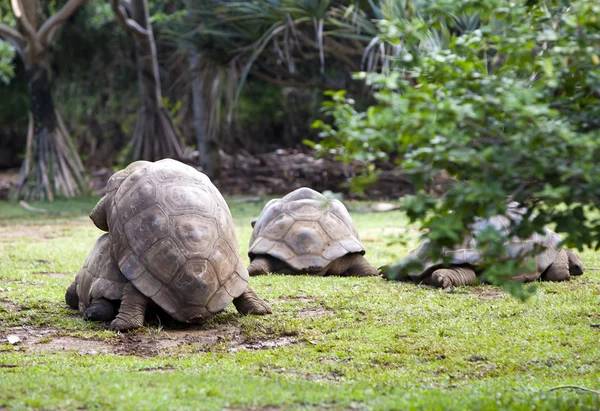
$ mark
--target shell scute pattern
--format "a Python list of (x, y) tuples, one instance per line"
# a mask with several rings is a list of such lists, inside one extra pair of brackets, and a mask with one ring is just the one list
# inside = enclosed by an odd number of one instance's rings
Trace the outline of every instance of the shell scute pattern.
[(317, 201), (310, 199), (304, 199), (300, 200), (296, 200), (293, 202), (286, 204), (285, 211), (287, 213), (296, 221), (303, 221), (301, 220), (311, 221), (317, 219), (323, 214), (323, 209), (327, 209), (327, 204), (318, 204)]
[(163, 199), (162, 203), (169, 215), (179, 215), (198, 214), (212, 218), (215, 214), (215, 205), (210, 191), (203, 187), (199, 187), (188, 184), (182, 184), (180, 185), (171, 185), (164, 188)]
[(320, 225), (322, 226), (324, 231), (332, 240), (337, 241), (349, 236), (355, 235), (342, 220), (333, 213), (324, 213), (319, 220)]
[(253, 232), (250, 239), (250, 245), (255, 241), (256, 237), (255, 238), (256, 233), (268, 233), (268, 230), (265, 230), (265, 226), (272, 220), (274, 216), (281, 214), (283, 205), (284, 205), (280, 199), (272, 199), (266, 204), (261, 213), (257, 219), (254, 226)]
[(292, 228), (288, 231), (283, 240), (296, 254), (303, 255), (315, 255), (321, 253), (329, 244), (329, 238), (323, 230), (318, 222), (308, 221), (296, 221)]
[(343, 204), (339, 200), (334, 199), (330, 203), (329, 207), (332, 214), (341, 220), (344, 224), (357, 239), (358, 237), (358, 232), (355, 226), (349, 213)]
[(209, 261), (203, 259), (187, 261), (170, 284), (178, 294), (182, 296), (186, 304), (190, 304), (199, 306), (209, 300), (213, 293), (219, 286), (219, 282), (216, 277), (214, 268)]
[[(444, 254), (451, 257), (451, 263), (457, 265), (468, 264), (472, 266), (476, 266), (481, 263), (482, 258), (481, 251), (476, 248), (477, 243), (476, 239), (478, 232), (491, 227), (505, 236), (506, 257), (512, 259), (519, 259), (531, 254), (534, 250), (539, 250), (535, 257), (536, 268), (539, 273), (543, 272), (556, 260), (561, 240), (561, 236), (545, 227), (543, 234), (535, 233), (527, 239), (509, 238), (511, 223), (522, 220), (522, 214), (515, 202), (510, 204), (506, 216), (500, 215), (494, 216), (487, 219), (480, 218), (470, 227), (470, 233), (456, 249), (444, 250)], [(418, 278), (428, 275), (440, 267), (440, 263), (422, 258), (430, 250), (430, 244), (426, 239), (414, 250), (407, 255), (404, 261), (415, 260), (423, 262), (423, 270), (409, 273), (409, 277)], [(525, 259), (530, 260), (532, 256)]]
[(364, 250), (358, 239), (358, 235), (351, 218), (343, 204), (337, 200), (329, 200), (321, 194), (311, 189), (305, 187), (296, 190), (280, 199), (271, 200), (265, 207), (256, 221), (250, 242), (249, 255), (251, 260), (257, 255), (266, 254), (283, 261), (296, 270), (310, 269), (314, 271), (325, 267), (335, 260), (349, 253), (359, 253), (364, 254)]
[(248, 276), (236, 274), (240, 266), (246, 271), (237, 252), (237, 243), (229, 209), (223, 198), (205, 175), (188, 166), (172, 160), (161, 160), (134, 171), (125, 179), (117, 190), (108, 212), (112, 249), (123, 275), (133, 283), (137, 289), (153, 300), (175, 318), (181, 321), (193, 321), (220, 311), (246, 289)]
[(295, 257), (296, 253), (283, 242), (279, 242), (274, 244), (268, 249), (268, 253), (272, 256), (280, 260), (284, 261), (288, 261)]
[(269, 222), (265, 228), (265, 236), (273, 240), (277, 240), (285, 236), (293, 225), (294, 225), (295, 221), (293, 217), (284, 213), (282, 213)]
[(168, 283), (172, 278), (174, 273), (178, 271), (184, 263), (186, 259), (176, 242), (170, 237), (166, 237), (156, 243), (144, 253), (143, 260), (146, 266), (153, 275), (152, 277), (159, 279), (164, 283)]
[(129, 247), (138, 255), (143, 255), (153, 244), (169, 235), (169, 219), (159, 205), (155, 204), (154, 205), (141, 211), (130, 219), (124, 225), (124, 231)]
[(199, 257), (205, 259), (209, 257), (212, 252), (214, 244), (219, 237), (219, 231), (217, 227), (217, 223), (212, 219), (197, 215), (181, 215), (179, 216), (171, 217), (171, 225), (175, 233), (174, 237), (180, 245), (181, 249), (187, 258)]
[(222, 206), (217, 206), (216, 218), (216, 222), (218, 231), (218, 235), (222, 238), (236, 238), (236, 236), (234, 228), (234, 224), (232, 218), (228, 209), (226, 211)]

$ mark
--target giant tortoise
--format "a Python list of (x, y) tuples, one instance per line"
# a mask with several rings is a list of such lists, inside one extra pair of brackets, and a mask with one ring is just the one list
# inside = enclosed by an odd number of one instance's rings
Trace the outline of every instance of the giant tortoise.
[(360, 242), (357, 231), (347, 210), (339, 200), (329, 199), (310, 188), (302, 187), (288, 194), (282, 198), (269, 201), (253, 225), (253, 231), (250, 241), (248, 253), (251, 263), (248, 269), (250, 276), (275, 272), (281, 274), (306, 274), (318, 276), (333, 275), (364, 276), (378, 275), (379, 271), (364, 258), (365, 251)]
[(107, 183), (107, 192), (91, 212), (90, 217), (98, 228), (109, 232), (111, 256), (128, 282), (124, 287), (122, 302), (117, 316), (110, 325), (112, 330), (123, 331), (142, 326), (147, 303), (150, 299), (178, 321), (193, 323), (200, 322), (221, 311), (232, 301), (240, 313), (268, 314), (271, 310), (248, 285), (248, 273), (239, 255), (233, 222), (228, 206), (219, 191), (203, 173), (178, 161), (166, 159), (155, 162), (137, 161), (113, 175)]
[[(476, 283), (482, 257), (481, 252), (476, 246), (476, 237), (479, 232), (490, 226), (506, 235), (507, 258), (529, 260), (532, 251), (535, 255), (535, 268), (531, 271), (516, 275), (511, 278), (517, 281), (528, 282), (540, 279), (544, 281), (568, 281), (571, 275), (583, 275), (583, 264), (577, 253), (560, 246), (561, 236), (545, 227), (542, 234), (535, 233), (527, 239), (509, 238), (509, 228), (512, 223), (520, 221), (524, 211), (517, 203), (511, 202), (508, 207), (506, 215), (494, 216), (488, 219), (478, 219), (470, 229), (470, 233), (457, 248), (443, 251), (450, 259), (448, 265), (432, 261), (426, 257), (430, 248), (429, 240), (424, 240), (417, 248), (409, 253), (399, 264), (400, 272), (392, 275), (392, 270), (385, 274), (388, 278), (403, 281), (411, 281), (439, 287), (448, 288), (453, 286), (470, 285)], [(413, 269), (415, 261), (421, 269)]]

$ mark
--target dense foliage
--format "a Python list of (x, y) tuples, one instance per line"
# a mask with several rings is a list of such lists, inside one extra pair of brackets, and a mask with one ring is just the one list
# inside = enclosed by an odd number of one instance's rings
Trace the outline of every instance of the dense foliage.
[[(408, 18), (379, 21), (380, 40), (395, 46), (398, 52), (390, 61), (388, 69), (378, 74), (362, 72), (356, 75), (376, 90), (377, 103), (364, 111), (357, 110), (343, 92), (330, 93), (332, 100), (326, 107), (334, 119), (334, 127), (319, 123), (324, 139), (318, 147), (323, 151), (335, 150), (343, 160), (360, 159), (372, 165), (366, 173), (377, 174), (377, 160), (394, 158), (400, 168), (413, 177), (418, 193), (404, 203), (411, 220), (421, 222), (433, 247), (434, 259), (441, 258), (441, 250), (459, 243), (476, 216), (487, 217), (505, 212), (507, 199), (518, 201), (526, 207), (528, 217), (511, 228), (511, 233), (524, 238), (553, 222), (567, 245), (578, 248), (586, 246), (600, 248), (600, 220), (597, 213), (600, 196), (600, 145), (599, 141), (600, 111), (600, 2), (591, 0), (567, 1), (488, 1), (444, 0), (424, 5)], [(487, 272), (488, 280), (499, 281), (516, 270), (512, 261), (497, 263), (505, 253), (499, 233), (492, 230), (481, 233), (478, 243), (489, 263), (496, 262)], [(439, 173), (447, 173), (456, 181), (442, 199), (426, 195), (428, 183)]]

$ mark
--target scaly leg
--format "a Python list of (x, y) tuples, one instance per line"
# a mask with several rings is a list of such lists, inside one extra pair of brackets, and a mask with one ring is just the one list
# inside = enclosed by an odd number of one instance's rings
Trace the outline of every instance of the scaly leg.
[(265, 301), (264, 301), (248, 286), (244, 292), (238, 297), (233, 300), (233, 303), (238, 311), (239, 312), (244, 315), (249, 314), (260, 315), (271, 314), (272, 312), (270, 308)]
[(439, 287), (446, 289), (455, 286), (473, 285), (476, 281), (476, 273), (470, 267), (454, 267), (450, 268), (446, 268), (435, 270), (430, 277), (426, 277), (423, 281), (424, 284)]
[(366, 260), (364, 256), (360, 254), (356, 254), (353, 259), (352, 264), (345, 270), (347, 276), (375, 276), (380, 275), (379, 270), (372, 265)]
[(110, 329), (116, 331), (126, 331), (140, 327), (143, 325), (146, 307), (149, 299), (136, 289), (134, 285), (130, 282), (125, 285), (122, 302), (117, 317), (110, 323)]

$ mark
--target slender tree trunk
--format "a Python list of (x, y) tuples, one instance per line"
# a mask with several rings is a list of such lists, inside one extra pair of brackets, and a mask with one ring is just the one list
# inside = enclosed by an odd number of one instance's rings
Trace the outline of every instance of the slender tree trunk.
[(201, 167), (203, 172), (211, 179), (219, 178), (221, 169), (220, 164), (220, 157), (218, 144), (210, 135), (207, 130), (207, 120), (204, 116), (205, 111), (204, 107), (206, 103), (202, 93), (202, 86), (199, 73), (198, 53), (194, 50), (189, 57), (192, 80), (192, 98), (194, 125)]
[(126, 16), (119, 1), (112, 0), (113, 9), (123, 26), (132, 33), (135, 43), (136, 61), (140, 91), (143, 104), (134, 132), (133, 141), (132, 160), (142, 160), (155, 161), (166, 157), (178, 159), (183, 159), (183, 148), (169, 114), (163, 105), (157, 55), (155, 41), (149, 19), (147, 0), (131, 0), (129, 7), (131, 18)]
[(53, 200), (56, 195), (68, 197), (73, 197), (85, 189), (85, 181), (83, 177), (83, 166), (76, 151), (69, 138), (68, 133), (54, 105), (50, 90), (47, 60), (27, 64), (26, 70), (30, 99), (30, 119), (27, 140), (26, 156), (22, 165), (18, 187), (18, 195), (26, 199), (35, 200)]

